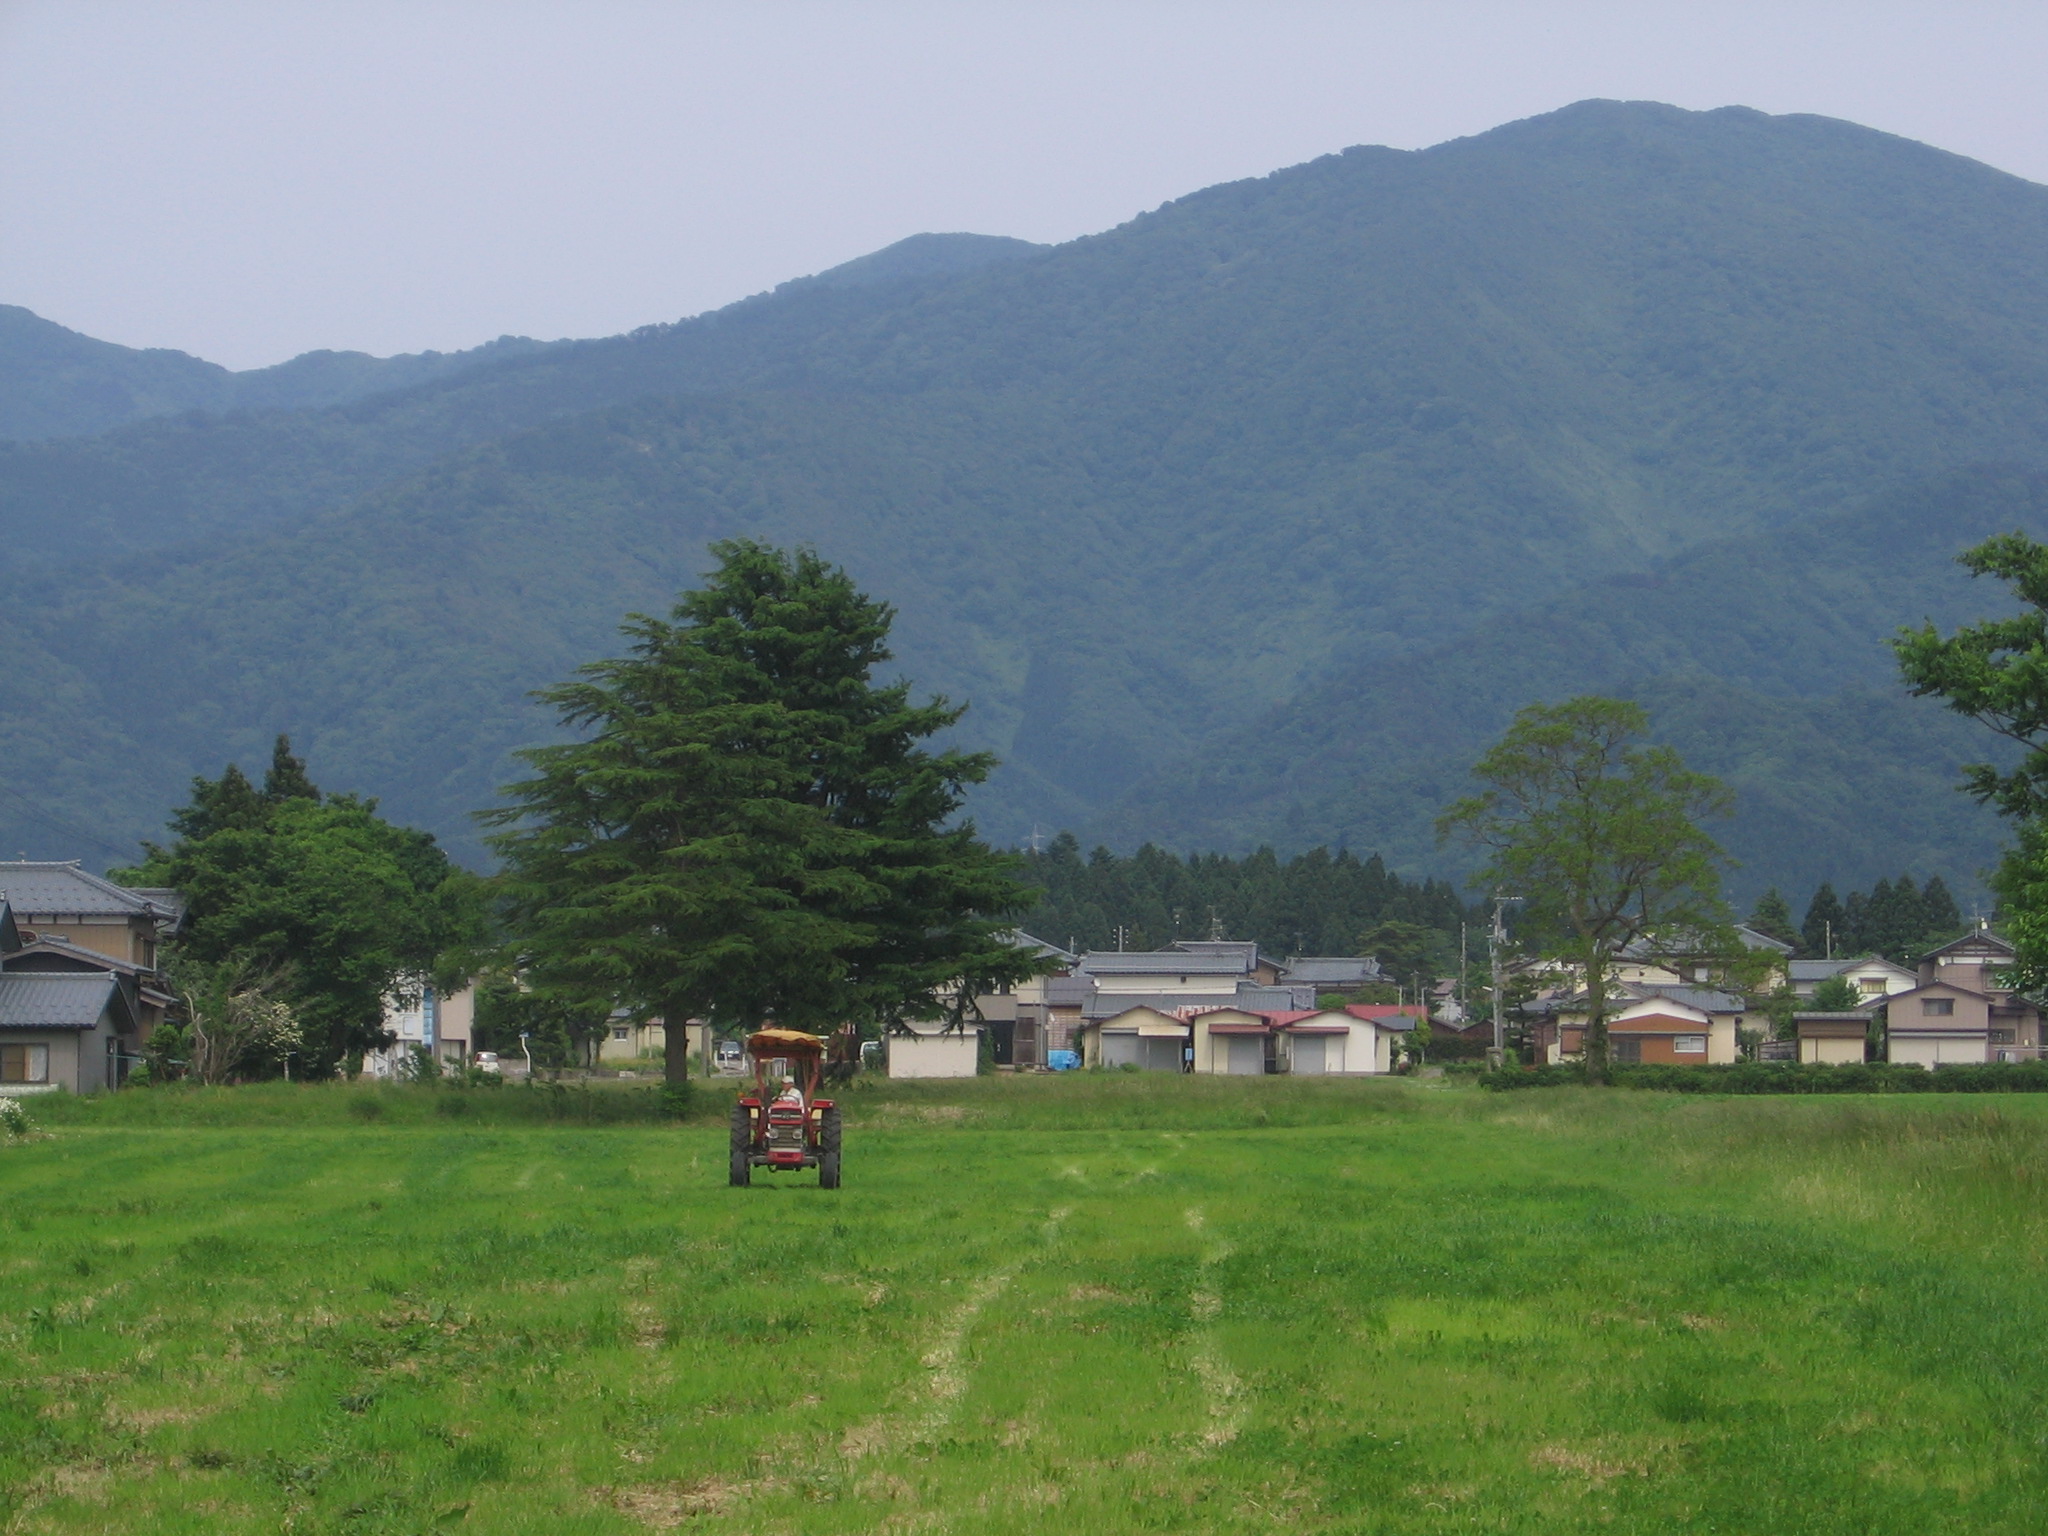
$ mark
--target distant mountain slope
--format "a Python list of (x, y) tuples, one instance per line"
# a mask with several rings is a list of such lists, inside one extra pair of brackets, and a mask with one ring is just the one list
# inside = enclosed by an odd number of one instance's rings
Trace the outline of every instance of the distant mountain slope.
[(810, 276), (782, 285), (782, 289), (816, 286), (839, 288), (861, 287), (908, 278), (953, 276), (1047, 251), (1051, 247), (1015, 238), (964, 233), (927, 233), (910, 236), (887, 247)]
[(95, 435), (137, 420), (189, 411), (248, 411), (320, 408), (457, 374), (487, 362), (541, 350), (545, 344), (514, 336), (456, 354), (426, 353), (384, 358), (353, 352), (315, 351), (267, 368), (237, 372), (172, 349), (133, 349), (89, 338), (16, 306), (0, 304), (0, 440), (27, 441)]
[[(1300, 695), (1304, 720), (1350, 708), (1330, 677), (1431, 678), (1442, 696), (1416, 712), (1458, 742), (1556, 679), (1522, 664), (1566, 593), (1592, 614), (1619, 600), (1603, 586), (1733, 540), (1756, 553), (1884, 490), (1989, 461), (2048, 466), (2048, 191), (1934, 149), (1827, 120), (1596, 101), (1415, 154), (1362, 149), (1186, 197), (1102, 235), (962, 270), (889, 271), (853, 286), (803, 281), (692, 321), (515, 357), (329, 410), (147, 421), (93, 440), (0, 449), (0, 527), (16, 573), (0, 590), (18, 677), (0, 684), (0, 787), (140, 832), (190, 774), (285, 727), (317, 746), (330, 776), (450, 833), (505, 773), (505, 748), (547, 730), (521, 696), (606, 646), (622, 609), (655, 604), (702, 568), (704, 540), (737, 531), (813, 542), (903, 609), (903, 664), (921, 682), (973, 699), (968, 731), (1007, 760), (977, 809), (997, 834), (1099, 818), (1187, 846), (1275, 829), (1289, 842), (1375, 828), (1416, 858), (1416, 810), (1370, 811), (1428, 765), (1392, 753), (1364, 779), (1365, 811), (1259, 749), (1255, 722)], [(1822, 632), (1859, 633), (1851, 610), (1920, 600), (1919, 572), (1861, 598), (1828, 585), (1829, 552), (1793, 541), (1780, 579), (1729, 593), (1749, 649), (1687, 672), (1638, 634), (1588, 628), (1565, 673), (1630, 686), (1685, 680), (1696, 698), (1800, 694), (1775, 680), (1772, 629), (1810, 607)], [(1242, 781), (1217, 788), (1187, 765), (1242, 761)], [(106, 731), (135, 743), (120, 764), (105, 760)]]
[(2048, 538), (2048, 474), (1985, 470), (1897, 491), (1867, 506), (1787, 530), (1705, 546), (1647, 573), (1557, 593), (1402, 661), (1343, 664), (1272, 714), (1130, 791), (1098, 830), (1121, 841), (1158, 836), (1201, 848), (1298, 843), (1309, 828), (1413, 867), (1462, 870), (1468, 856), (1436, 847), (1430, 822), (1444, 805), (1470, 790), (1469, 765), (1523, 704), (1595, 691), (1638, 698), (1652, 709), (1656, 728), (1696, 766), (1724, 776), (1738, 789), (1738, 812), (1725, 841), (1744, 864), (1741, 889), (1809, 884), (1827, 874), (1865, 885), (1907, 867), (1965, 877), (1990, 864), (2004, 834), (1996, 818), (1955, 791), (1961, 763), (2004, 756), (1997, 737), (1900, 688), (1886, 640), (1903, 625), (1931, 620), (1946, 628), (2010, 608), (2004, 587), (1971, 579), (1953, 556), (1991, 533), (2017, 529)]

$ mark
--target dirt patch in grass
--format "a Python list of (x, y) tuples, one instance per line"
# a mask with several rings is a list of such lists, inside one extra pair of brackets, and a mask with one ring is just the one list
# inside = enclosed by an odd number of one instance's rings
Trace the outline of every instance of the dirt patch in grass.
[(1617, 1455), (1561, 1443), (1554, 1443), (1539, 1447), (1531, 1453), (1532, 1465), (1577, 1474), (1599, 1485), (1623, 1476), (1648, 1476), (1649, 1468), (1647, 1458), (1625, 1459)]
[(655, 1530), (675, 1529), (697, 1516), (724, 1513), (742, 1502), (768, 1490), (771, 1485), (765, 1481), (733, 1480), (708, 1477), (692, 1480), (633, 1485), (625, 1487), (599, 1487), (592, 1490), (594, 1498)]

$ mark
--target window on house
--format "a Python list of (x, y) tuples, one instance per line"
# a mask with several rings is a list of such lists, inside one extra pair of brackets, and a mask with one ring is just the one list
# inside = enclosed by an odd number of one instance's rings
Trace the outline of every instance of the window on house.
[(1882, 977), (1863, 977), (1858, 979), (1857, 984), (1864, 993), (1877, 993), (1882, 991), (1884, 983)]
[(1938, 1017), (1953, 1016), (1954, 1000), (1945, 998), (1924, 998), (1921, 1002), (1921, 1011), (1923, 1016)]
[(1641, 1059), (1641, 1039), (1634, 1037), (1616, 1036), (1610, 1040), (1610, 1054), (1613, 1061), (1618, 1064), (1628, 1064), (1639, 1063)]
[(2012, 1044), (2015, 1040), (2014, 1031), (2008, 1029), (2000, 1030), (1996, 1029), (1991, 1031), (1990, 1036), (1992, 1042), (2000, 1044)]
[(0, 1083), (29, 1084), (43, 1084), (48, 1082), (48, 1046), (39, 1044), (0, 1044)]
[(611, 1038), (616, 1041), (627, 1041), (630, 1037), (630, 1029), (625, 1027), (615, 1027), (612, 1031)]
[(1703, 1035), (1678, 1035), (1673, 1038), (1673, 1049), (1676, 1054), (1705, 1054), (1707, 1050), (1707, 1038)]

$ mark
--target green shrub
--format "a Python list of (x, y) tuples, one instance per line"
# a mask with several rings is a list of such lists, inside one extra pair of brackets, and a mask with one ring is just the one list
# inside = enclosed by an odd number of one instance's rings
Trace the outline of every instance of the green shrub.
[[(1684, 1093), (1741, 1094), (2001, 1093), (2048, 1092), (2048, 1061), (1975, 1065), (1947, 1065), (1931, 1070), (1908, 1064), (1872, 1063), (1829, 1065), (1748, 1062), (1713, 1066), (1640, 1065), (1613, 1067), (1610, 1079), (1619, 1088)], [(1493, 1091), (1585, 1084), (1583, 1069), (1576, 1064), (1479, 1074), (1479, 1085)]]

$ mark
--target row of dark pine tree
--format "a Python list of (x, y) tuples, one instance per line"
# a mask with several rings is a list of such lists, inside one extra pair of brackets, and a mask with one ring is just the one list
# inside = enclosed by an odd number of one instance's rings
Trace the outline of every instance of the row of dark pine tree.
[(1174, 855), (1149, 844), (1124, 857), (1099, 847), (1085, 856), (1073, 834), (1063, 832), (1041, 851), (1026, 852), (1027, 878), (1041, 889), (1038, 904), (1018, 925), (1028, 933), (1062, 947), (1147, 949), (1213, 936), (1255, 940), (1271, 954), (1358, 954), (1362, 935), (1386, 922), (1410, 923), (1447, 935), (1453, 956), (1459, 926), (1472, 915), (1449, 883), (1437, 880), (1411, 881), (1387, 870), (1377, 853), (1362, 860), (1347, 850), (1318, 849), (1283, 860), (1265, 848), (1240, 859), (1218, 854)]
[(1766, 892), (1749, 920), (1751, 926), (1798, 947), (1800, 955), (1813, 958), (1876, 955), (1903, 962), (1961, 934), (1964, 919), (1943, 880), (1937, 874), (1918, 886), (1908, 873), (1895, 881), (1880, 879), (1868, 894), (1854, 891), (1841, 899), (1830, 882), (1822, 882), (1809, 902), (1804, 919), (1795, 928), (1788, 906), (1776, 889)]

